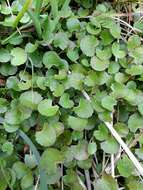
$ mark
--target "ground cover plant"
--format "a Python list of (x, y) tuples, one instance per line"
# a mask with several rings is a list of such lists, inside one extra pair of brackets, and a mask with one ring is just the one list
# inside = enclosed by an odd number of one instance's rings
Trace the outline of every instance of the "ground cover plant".
[(0, 0), (0, 6), (0, 190), (93, 190), (143, 190), (143, 87), (142, 83), (143, 79), (143, 10), (143, 3), (134, 1), (129, 2), (123, 1), (66, 0)]

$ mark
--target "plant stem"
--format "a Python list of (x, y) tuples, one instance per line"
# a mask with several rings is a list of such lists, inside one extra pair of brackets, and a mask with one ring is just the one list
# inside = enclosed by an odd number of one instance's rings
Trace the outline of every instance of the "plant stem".
[(91, 182), (89, 172), (88, 170), (84, 170), (86, 181), (87, 186), (87, 190), (92, 190), (91, 186)]

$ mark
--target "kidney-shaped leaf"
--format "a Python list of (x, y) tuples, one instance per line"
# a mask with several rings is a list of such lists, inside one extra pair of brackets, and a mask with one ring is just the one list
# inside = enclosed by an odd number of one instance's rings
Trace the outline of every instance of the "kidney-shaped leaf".
[(118, 190), (118, 186), (116, 180), (113, 178), (111, 177), (113, 176), (107, 175), (104, 174), (102, 178), (102, 179), (97, 180), (97, 182), (96, 182), (94, 187), (95, 187), (96, 190)]
[(74, 108), (74, 112), (80, 117), (83, 118), (87, 118), (91, 117), (93, 113), (93, 109), (90, 102), (87, 100), (82, 98), (82, 100), (81, 98), (78, 106)]
[(60, 98), (59, 104), (63, 107), (65, 108), (69, 108), (73, 107), (74, 103), (72, 100), (71, 101), (68, 93), (64, 93)]
[(123, 158), (118, 161), (117, 167), (119, 171), (119, 172), (122, 176), (127, 177), (131, 176), (132, 172), (134, 171), (134, 167), (130, 159), (125, 155)]
[(110, 154), (114, 154), (117, 153), (117, 152), (119, 148), (119, 144), (116, 142), (117, 141), (112, 138), (110, 136), (106, 141), (102, 142), (101, 145), (102, 150), (105, 150), (103, 151)]
[(65, 61), (59, 57), (57, 53), (53, 51), (48, 51), (50, 52), (46, 52), (43, 57), (43, 63), (45, 66), (45, 67), (49, 69), (54, 66), (58, 68), (62, 68), (65, 67)]
[(102, 104), (103, 107), (110, 111), (112, 111), (114, 107), (114, 104), (115, 106), (117, 102), (116, 101), (113, 97), (109, 96), (105, 96), (102, 100), (101, 104)]
[(92, 68), (97, 71), (103, 71), (108, 68), (109, 64), (109, 60), (102, 60), (94, 56), (94, 57), (91, 58), (91, 62), (90, 63)]
[(84, 130), (86, 128), (88, 121), (87, 119), (80, 118), (72, 116), (69, 116), (68, 119), (68, 123), (69, 127), (70, 127), (75, 130), (80, 131)]
[(55, 129), (51, 126), (49, 126), (45, 123), (42, 130), (41, 131), (37, 131), (35, 135), (36, 139), (37, 142), (42, 146), (46, 147), (50, 146), (54, 144), (56, 140), (56, 133)]
[(36, 110), (39, 103), (42, 99), (42, 97), (38, 92), (34, 91), (29, 91), (22, 93), (20, 97), (20, 103), (25, 106), (35, 110), (35, 108)]
[(63, 163), (64, 157), (63, 153), (58, 150), (54, 148), (49, 148), (45, 150), (41, 157), (40, 164), (41, 169), (45, 170), (47, 172), (45, 173), (51, 174), (56, 172), (57, 168), (57, 164)]
[(143, 128), (143, 116), (139, 115), (141, 114), (136, 113), (132, 114), (129, 118), (128, 122), (128, 126), (132, 132), (136, 132), (137, 129), (142, 128)]
[(38, 106), (38, 110), (40, 114), (48, 117), (53, 116), (56, 114), (59, 108), (57, 105), (53, 106), (52, 104), (52, 100), (48, 99), (45, 99), (41, 101)]

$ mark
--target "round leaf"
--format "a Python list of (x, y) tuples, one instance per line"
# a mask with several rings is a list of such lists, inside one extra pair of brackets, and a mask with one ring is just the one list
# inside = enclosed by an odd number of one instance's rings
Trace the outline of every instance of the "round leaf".
[(119, 144), (115, 141), (117, 140), (114, 140), (114, 139), (110, 137), (110, 138), (105, 141), (101, 143), (101, 147), (103, 151), (104, 149), (104, 152), (111, 154), (116, 154), (119, 148)]
[(70, 127), (75, 130), (80, 131), (84, 130), (85, 129), (88, 122), (88, 120), (86, 119), (84, 119), (72, 116), (69, 116), (68, 119), (68, 123), (69, 127)]
[(92, 155), (97, 151), (97, 146), (95, 142), (92, 142), (88, 144), (88, 152), (91, 156)]
[(18, 66), (24, 64), (27, 60), (27, 55), (24, 49), (18, 47), (13, 49), (12, 48), (11, 54), (12, 58), (11, 59), (11, 64), (15, 66)]
[(93, 36), (86, 36), (81, 40), (80, 44), (80, 47), (82, 51), (85, 55), (90, 57), (94, 56), (95, 52), (95, 48), (98, 44), (98, 40)]
[(109, 61), (107, 60), (102, 60), (94, 56), (94, 57), (91, 58), (91, 62), (90, 63), (92, 68), (97, 71), (103, 71), (108, 68), (109, 65)]
[(101, 104), (102, 104), (103, 107), (110, 111), (112, 111), (114, 107), (114, 104), (115, 106), (117, 102), (116, 101), (113, 97), (109, 96), (105, 96), (102, 100)]
[(6, 49), (1, 48), (0, 51), (0, 62), (5, 63), (9, 61), (10, 61), (10, 57), (11, 59), (9, 51)]
[(137, 129), (142, 128), (143, 128), (143, 116), (139, 115), (141, 114), (135, 113), (133, 114), (129, 117), (128, 124), (129, 129), (133, 132), (136, 132)]

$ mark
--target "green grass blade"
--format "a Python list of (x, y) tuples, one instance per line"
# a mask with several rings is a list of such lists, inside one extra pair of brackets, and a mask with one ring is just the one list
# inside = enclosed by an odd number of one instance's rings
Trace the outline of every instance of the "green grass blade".
[(39, 18), (39, 16), (38, 16), (34, 13), (32, 12), (34, 11), (28, 10), (28, 13), (33, 22), (34, 25), (39, 38), (41, 38), (42, 30), (41, 31), (41, 26)]
[(21, 10), (18, 14), (14, 22), (13, 26), (14, 28), (17, 27), (18, 24), (21, 19), (27, 11), (32, 2), (32, 0), (26, 0)]
[(36, 0), (35, 11), (37, 16), (41, 15), (40, 14), (40, 11), (42, 6), (43, 0)]
[(18, 130), (17, 134), (28, 144), (35, 157), (36, 161), (37, 161), (40, 175), (40, 190), (47, 190), (48, 188), (46, 182), (46, 177), (45, 172), (40, 169), (39, 165), (40, 159), (40, 155), (36, 147), (31, 140), (22, 130)]
[(55, 19), (58, 15), (58, 1), (56, 0), (52, 0), (50, 1), (51, 7), (51, 13)]
[(62, 7), (61, 11), (63, 12), (67, 10), (70, 2), (70, 0), (65, 0), (65, 2)]

